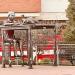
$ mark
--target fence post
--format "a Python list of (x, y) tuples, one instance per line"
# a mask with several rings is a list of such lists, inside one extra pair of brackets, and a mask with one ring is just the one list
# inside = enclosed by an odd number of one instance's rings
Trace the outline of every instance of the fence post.
[(58, 62), (60, 61), (59, 58), (59, 45), (57, 45), (57, 65), (59, 66), (60, 63)]

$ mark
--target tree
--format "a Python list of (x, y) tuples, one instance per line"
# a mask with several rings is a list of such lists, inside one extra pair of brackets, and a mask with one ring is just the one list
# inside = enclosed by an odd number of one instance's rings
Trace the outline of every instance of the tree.
[(67, 10), (66, 9), (67, 16), (69, 20), (67, 24), (68, 24), (65, 30), (64, 35), (64, 40), (67, 42), (75, 43), (75, 0), (68, 0), (69, 2), (69, 4)]

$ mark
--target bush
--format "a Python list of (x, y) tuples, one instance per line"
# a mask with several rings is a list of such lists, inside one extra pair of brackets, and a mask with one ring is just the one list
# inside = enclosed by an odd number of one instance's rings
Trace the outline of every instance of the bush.
[[(23, 63), (23, 60), (19, 59), (18, 60), (18, 65), (27, 65), (27, 62), (25, 60)], [(15, 59), (13, 62), (12, 60), (12, 65), (16, 65), (17, 64)]]
[(27, 62), (22, 60), (19, 60), (18, 63), (18, 65), (27, 65)]
[(53, 63), (51, 62), (53, 61), (48, 58), (44, 58), (42, 61), (41, 59), (39, 63), (38, 61), (38, 64), (48, 64)]

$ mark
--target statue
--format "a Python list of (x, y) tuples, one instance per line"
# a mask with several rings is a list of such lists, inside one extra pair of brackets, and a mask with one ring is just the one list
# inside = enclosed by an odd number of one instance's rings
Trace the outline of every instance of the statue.
[(4, 25), (7, 26), (13, 25), (18, 22), (15, 20), (15, 13), (11, 11), (9, 12), (8, 13), (8, 18), (4, 21)]
[(26, 17), (23, 15), (21, 15), (21, 24), (25, 24), (23, 25), (27, 24), (31, 24), (38, 23), (40, 22), (35, 18), (37, 17), (30, 17), (32, 16)]

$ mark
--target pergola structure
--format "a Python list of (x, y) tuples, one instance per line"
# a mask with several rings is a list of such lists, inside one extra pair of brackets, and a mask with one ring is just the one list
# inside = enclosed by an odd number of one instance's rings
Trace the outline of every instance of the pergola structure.
[[(42, 24), (37, 23), (31, 24), (23, 24), (25, 25), (21, 24), (8, 23), (4, 25), (0, 25), (1, 32), (2, 36), (2, 41), (3, 39), (2, 44), (2, 50), (3, 48), (2, 53), (2, 65), (4, 69), (5, 67), (5, 60), (4, 62), (6, 55), (5, 54), (4, 41), (4, 31), (7, 30), (26, 30), (28, 35), (28, 61), (29, 69), (32, 69), (32, 45), (31, 32), (32, 29), (45, 29), (43, 28), (49, 29), (53, 29), (55, 32), (55, 37), (56, 35), (56, 25)], [(55, 51), (54, 49), (55, 58), (54, 65), (57, 66), (57, 55), (56, 50), (57, 50), (56, 46), (57, 42), (56, 41), (56, 36), (55, 39), (55, 49), (54, 47)], [(11, 61), (9, 65), (11, 68)], [(10, 56), (9, 54), (9, 58), (10, 60)]]
[(55, 37), (54, 35), (55, 38), (54, 49), (55, 60), (54, 58), (54, 66), (57, 66), (58, 64), (58, 60), (57, 62), (58, 57), (56, 56), (58, 56), (57, 51), (57, 42), (56, 35), (57, 29), (56, 25), (46, 24), (36, 24), (31, 28), (34, 29), (53, 29), (55, 33)]

